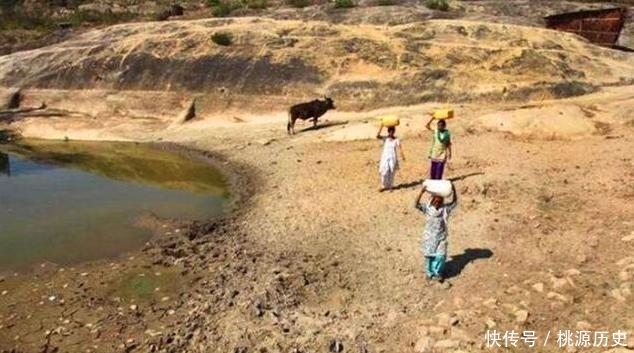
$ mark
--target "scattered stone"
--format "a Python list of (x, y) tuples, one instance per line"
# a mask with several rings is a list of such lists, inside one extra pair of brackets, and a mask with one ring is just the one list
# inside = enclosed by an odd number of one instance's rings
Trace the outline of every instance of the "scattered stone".
[(164, 301), (168, 301), (171, 299), (167, 296), (164, 297), (163, 298), (162, 296), (161, 301), (166, 302)]
[(626, 341), (626, 345), (628, 349), (633, 350), (634, 348), (634, 335), (630, 333), (628, 333)]
[(495, 298), (489, 298), (483, 302), (483, 305), (488, 307), (491, 308), (497, 308), (498, 304), (498, 300)]
[(630, 272), (626, 271), (621, 271), (618, 276), (621, 281), (627, 281), (631, 279), (631, 276)]
[(83, 277), (84, 277), (88, 275), (88, 273), (86, 272), (84, 272), (79, 275)]
[(514, 285), (510, 287), (506, 290), (507, 295), (508, 294), (515, 294), (521, 291), (521, 290), (522, 289), (515, 285)]
[(459, 346), (459, 342), (454, 340), (443, 340), (439, 341), (434, 344), (434, 348), (442, 349), (446, 349), (455, 348)]
[(623, 242), (627, 242), (634, 241), (634, 233), (633, 231), (630, 235), (622, 237), (621, 239)]
[(3, 296), (7, 295), (8, 293), (8, 291), (7, 290), (3, 290), (0, 294)]
[(564, 287), (568, 284), (568, 282), (565, 278), (551, 277), (551, 278), (553, 289), (560, 289)]
[(623, 267), (630, 264), (634, 263), (634, 257), (626, 257), (620, 260), (616, 263), (617, 265)]
[(518, 323), (522, 324), (526, 322), (528, 318), (529, 314), (527, 310), (519, 310), (514, 313), (516, 320), (514, 320)]
[(415, 352), (418, 353), (430, 353), (434, 345), (434, 341), (432, 338), (428, 337), (423, 337), (419, 338), (415, 345)]
[(440, 326), (448, 327), (457, 325), (459, 321), (458, 317), (454, 314), (442, 313), (437, 316), (438, 317), (437, 321)]
[(138, 306), (133, 304), (134, 305), (130, 305), (130, 310), (132, 311), (136, 311), (138, 308)]
[(189, 103), (184, 111), (180, 113), (177, 119), (177, 122), (182, 123), (184, 123), (196, 117), (195, 103), (196, 99), (192, 99)]
[(625, 297), (629, 297), (631, 294), (631, 283), (629, 282), (625, 282), (620, 285), (620, 289), (621, 295), (623, 295)]
[(535, 283), (532, 287), (534, 289), (538, 292), (541, 293), (543, 293), (544, 289), (544, 284), (540, 282), (539, 283)]
[(493, 319), (489, 318), (486, 321), (486, 325), (488, 328), (492, 328), (496, 327), (497, 324), (496, 323)]
[(503, 303), (502, 306), (507, 312), (512, 313), (513, 313), (520, 309), (519, 308), (517, 305), (510, 303)]
[(450, 320), (450, 322), (449, 322), (451, 326), (456, 326), (459, 322), (459, 320), (457, 316), (453, 316)]
[(444, 335), (447, 331), (448, 330), (444, 327), (436, 326), (430, 326), (428, 329), (431, 334), (435, 334)]
[(169, 315), (173, 315), (175, 314), (175, 310), (171, 309), (167, 311), (168, 316)]
[(15, 88), (10, 90), (9, 91), (6, 96), (7, 97), (0, 97), (4, 106), (0, 107), (0, 110), (5, 109), (15, 109), (19, 108), (23, 97), (20, 89), (19, 88)]
[(275, 139), (261, 139), (257, 141), (257, 143), (263, 146), (265, 146), (270, 145), (273, 141), (274, 143)]
[(451, 332), (450, 334), (451, 338), (464, 342), (473, 342), (473, 340), (471, 336), (465, 331), (456, 327), (452, 327)]
[(572, 268), (565, 271), (564, 274), (568, 276), (576, 276), (581, 275), (581, 273), (578, 269), (574, 268)]
[(547, 298), (550, 299), (555, 299), (564, 302), (572, 302), (571, 298), (568, 297), (559, 293), (554, 292), (550, 292), (547, 294)]
[(610, 292), (610, 296), (611, 296), (617, 300), (617, 301), (624, 302), (626, 301), (626, 298), (622, 295), (620, 290), (618, 289), (614, 289)]
[(150, 336), (151, 337), (156, 337), (162, 335), (162, 332), (157, 331), (150, 329), (149, 329), (145, 331), (145, 334)]
[(56, 296), (49, 296), (48, 299), (50, 301), (55, 301), (56, 300)]

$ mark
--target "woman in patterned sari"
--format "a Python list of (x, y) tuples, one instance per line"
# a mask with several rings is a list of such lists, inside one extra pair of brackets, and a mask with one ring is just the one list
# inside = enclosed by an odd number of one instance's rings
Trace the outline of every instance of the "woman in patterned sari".
[(423, 233), (421, 250), (425, 259), (425, 271), (428, 279), (436, 279), (441, 282), (444, 280), (443, 273), (447, 256), (448, 236), (448, 229), (447, 225), (448, 217), (457, 205), (457, 194), (454, 186), (452, 183), (452, 199), (451, 203), (445, 205), (443, 197), (433, 195), (429, 203), (425, 204), (421, 202), (422, 195), (426, 190), (424, 185), (415, 202), (415, 207), (421, 211), (426, 217), (426, 224)]

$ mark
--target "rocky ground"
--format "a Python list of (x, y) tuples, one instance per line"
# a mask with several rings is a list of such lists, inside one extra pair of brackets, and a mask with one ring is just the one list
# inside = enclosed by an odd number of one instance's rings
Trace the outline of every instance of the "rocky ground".
[[(634, 139), (631, 117), (633, 87), (626, 87), (568, 101), (541, 102), (539, 107), (463, 105), (450, 125), (455, 137), (455, 155), (446, 176), (456, 179), (461, 205), (451, 220), (449, 278), (445, 284), (425, 282), (419, 248), (423, 217), (412, 207), (419, 181), (427, 174), (427, 136), (419, 137), (429, 105), (391, 109), (405, 118), (400, 129), (407, 159), (397, 177), (398, 190), (378, 194), (377, 160), (381, 144), (372, 138), (376, 128), (371, 114), (331, 113), (322, 127), (288, 137), (279, 121), (258, 120), (229, 123), (203, 119), (163, 130), (161, 138), (221, 156), (233, 166), (235, 191), (244, 196), (229, 219), (202, 225), (165, 224), (151, 245), (132, 259), (60, 270), (46, 266), (33, 275), (6, 276), (0, 284), (0, 346), (6, 351), (49, 351), (274, 352), (350, 351), (373, 352), (439, 352), (488, 350), (485, 332), (534, 331), (540, 340), (537, 351), (606, 351), (611, 347), (561, 348), (556, 339), (558, 330), (610, 331), (610, 345), (614, 344), (612, 332), (627, 332), (625, 344), (633, 347), (634, 324), (628, 314), (632, 309), (633, 191), (629, 181), (634, 174), (634, 165), (629, 155)], [(149, 295), (130, 294), (121, 280), (121, 271), (132, 278), (176, 276), (180, 282), (170, 289), (159, 283)], [(485, 124), (495, 116), (505, 116), (507, 121), (521, 121), (526, 114), (549, 120), (549, 128), (561, 134), (545, 135), (539, 125), (522, 126), (508, 131)], [(564, 114), (577, 119), (575, 126), (587, 121), (593, 126), (582, 134), (556, 122)], [(92, 136), (96, 133), (68, 119), (66, 129)], [(21, 125), (38, 127), (34, 119)], [(543, 341), (550, 330), (550, 339), (544, 348)], [(153, 129), (144, 132), (157, 139)], [(520, 340), (517, 351), (526, 351)]]

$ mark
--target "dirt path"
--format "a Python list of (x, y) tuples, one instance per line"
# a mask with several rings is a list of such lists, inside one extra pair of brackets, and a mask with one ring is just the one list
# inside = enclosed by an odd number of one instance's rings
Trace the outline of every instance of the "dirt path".
[[(232, 163), (249, 166), (255, 175), (251, 195), (232, 221), (196, 228), (194, 240), (181, 239), (172, 247), (184, 249), (177, 262), (184, 271), (186, 283), (176, 315), (170, 319), (149, 315), (139, 325), (128, 324), (122, 335), (98, 339), (93, 349), (80, 329), (69, 335), (74, 341), (60, 334), (52, 342), (63, 351), (94, 349), (99, 352), (130, 351), (191, 352), (417, 352), (496, 351), (502, 348), (487, 348), (486, 331), (534, 330), (538, 340), (535, 351), (604, 352), (611, 347), (559, 347), (558, 330), (610, 331), (609, 346), (614, 344), (612, 332), (626, 331), (629, 348), (634, 347), (634, 322), (627, 313), (632, 312), (632, 276), (634, 272), (634, 190), (631, 181), (634, 176), (634, 131), (631, 118), (623, 114), (634, 106), (627, 88), (571, 101), (546, 102), (537, 107), (460, 107), (460, 117), (450, 122), (455, 142), (454, 159), (449, 165), (446, 177), (459, 178), (460, 207), (450, 221), (449, 278), (446, 285), (425, 282), (419, 246), (424, 217), (412, 207), (419, 181), (427, 174), (427, 137), (418, 137), (423, 127), (418, 112), (431, 106), (392, 109), (405, 115), (400, 129), (407, 159), (397, 175), (398, 191), (377, 193), (377, 163), (381, 146), (375, 139), (356, 139), (375, 134), (375, 126), (365, 122), (377, 113), (329, 115), (331, 126), (288, 137), (279, 121), (267, 120), (230, 124), (204, 120), (150, 135), (222, 154)], [(39, 314), (24, 315), (28, 302), (6, 308), (0, 317), (0, 348), (36, 351), (43, 339), (39, 330), (13, 341), (18, 332), (6, 324), (15, 312), (27, 322), (36, 322)], [(518, 125), (507, 134), (486, 123), (490, 113), (495, 112), (515, 122), (532, 113), (563, 136), (542, 135), (544, 126)], [(566, 118), (589, 125), (588, 129), (565, 136), (569, 124), (557, 125), (562, 108)], [(38, 131), (36, 120), (23, 125), (24, 131)], [(521, 340), (513, 351), (529, 350)], [(106, 321), (103, 331), (112, 330), (113, 321)], [(549, 330), (549, 342), (542, 346)]]

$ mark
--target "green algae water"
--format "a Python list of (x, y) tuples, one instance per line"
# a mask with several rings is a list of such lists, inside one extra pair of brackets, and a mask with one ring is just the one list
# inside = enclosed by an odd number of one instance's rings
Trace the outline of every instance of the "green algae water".
[(221, 214), (229, 198), (225, 179), (220, 172), (197, 159), (135, 143), (59, 142), (29, 140), (10, 145), (0, 145), (0, 272), (23, 269), (38, 263), (49, 262), (66, 265), (98, 259), (115, 257), (121, 253), (139, 248), (150, 238), (151, 230), (136, 225), (142, 217), (149, 215), (165, 218), (203, 220)]

